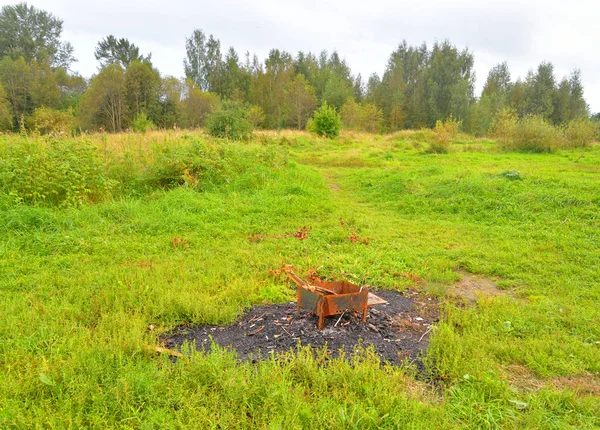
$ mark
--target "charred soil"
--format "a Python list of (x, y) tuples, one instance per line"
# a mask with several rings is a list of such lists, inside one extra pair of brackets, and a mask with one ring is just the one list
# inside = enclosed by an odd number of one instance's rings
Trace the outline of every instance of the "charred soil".
[(383, 361), (397, 365), (407, 359), (420, 365), (420, 358), (427, 346), (431, 328), (438, 318), (438, 305), (436, 299), (422, 296), (415, 292), (402, 293), (382, 290), (372, 292), (389, 302), (370, 308), (366, 323), (362, 323), (362, 315), (349, 313), (326, 318), (325, 327), (322, 331), (317, 330), (317, 316), (305, 310), (300, 309), (300, 315), (296, 315), (296, 304), (292, 302), (283, 304), (254, 306), (237, 321), (230, 326), (179, 326), (162, 338), (166, 348), (178, 348), (185, 342), (194, 342), (198, 350), (209, 350), (212, 342), (237, 352), (239, 359), (255, 361), (263, 357), (296, 349), (299, 344), (318, 348), (326, 346), (333, 357), (337, 357), (342, 349), (350, 356), (356, 346), (372, 346)]

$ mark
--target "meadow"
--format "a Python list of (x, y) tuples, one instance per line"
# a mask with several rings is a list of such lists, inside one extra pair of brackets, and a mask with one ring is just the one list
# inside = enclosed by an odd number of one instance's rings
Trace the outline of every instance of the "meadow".
[[(332, 141), (301, 132), (256, 132), (250, 141), (237, 143), (211, 138), (199, 131), (159, 131), (145, 133), (96, 134), (67, 138), (0, 135), (0, 428), (334, 428), (600, 428), (600, 145), (540, 154), (503, 152), (497, 142), (460, 135), (451, 142), (448, 154), (428, 153), (429, 131), (406, 131), (384, 136), (346, 132)], [(183, 359), (155, 353), (162, 334), (182, 324), (229, 324), (253, 304), (286, 302), (295, 297), (290, 282), (269, 272), (292, 263), (303, 276), (311, 266), (325, 277), (401, 291), (416, 290), (441, 300), (441, 319), (432, 331), (423, 375), (412, 366), (386, 366), (367, 347), (350, 360), (328, 359), (325, 352), (304, 350), (255, 363), (238, 363), (233, 353), (216, 348), (207, 354), (185, 347)], [(478, 297), (475, 303), (460, 302), (447, 294), (466, 272), (493, 279), (504, 294)], [(308, 239), (274, 238), (307, 227)], [(352, 234), (368, 239), (367, 243), (347, 240)], [(264, 235), (264, 241), (248, 240), (254, 235)]]

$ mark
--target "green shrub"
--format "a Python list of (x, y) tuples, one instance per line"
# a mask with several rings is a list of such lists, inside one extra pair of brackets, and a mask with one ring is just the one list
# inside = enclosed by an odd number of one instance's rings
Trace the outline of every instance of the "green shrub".
[(383, 112), (375, 104), (363, 102), (364, 103), (356, 103), (352, 98), (342, 106), (341, 113), (342, 123), (345, 129), (351, 130), (362, 131), (372, 133), (380, 133), (382, 128), (383, 120)]
[(460, 126), (462, 122), (455, 120), (450, 116), (447, 120), (443, 121), (438, 120), (433, 130), (435, 137), (433, 141), (429, 145), (427, 152), (434, 153), (445, 153), (449, 152), (451, 141), (456, 138)]
[(153, 163), (146, 169), (142, 182), (146, 188), (170, 188), (183, 185), (200, 190), (228, 183), (242, 175), (257, 169), (272, 168), (282, 166), (286, 163), (286, 157), (283, 149), (272, 146), (258, 148), (234, 146), (228, 144), (207, 142), (199, 140), (194, 140), (183, 145), (171, 144), (158, 147)]
[(509, 145), (508, 149), (523, 152), (546, 153), (555, 151), (564, 145), (564, 137), (560, 129), (551, 125), (545, 120), (537, 116), (527, 116), (519, 120), (512, 139), (512, 146)]
[(572, 148), (589, 146), (597, 137), (598, 131), (598, 125), (587, 119), (581, 119), (577, 120), (574, 120), (570, 122), (565, 130), (566, 143), (568, 147)]
[(490, 127), (491, 134), (501, 145), (505, 150), (510, 146), (515, 135), (518, 124), (518, 118), (516, 112), (511, 109), (504, 109), (495, 117)]
[(247, 111), (246, 118), (248, 121), (254, 128), (258, 128), (262, 126), (266, 118), (265, 114), (262, 108), (258, 106), (253, 106)]
[(151, 130), (155, 128), (155, 126), (151, 119), (150, 120), (145, 112), (141, 112), (137, 115), (136, 115), (131, 124), (132, 130), (137, 133), (144, 133)]
[(325, 102), (314, 114), (313, 118), (307, 123), (307, 128), (313, 132), (320, 136), (324, 136), (328, 138), (333, 138), (339, 136), (341, 125), (341, 117), (334, 108), (327, 105)]
[(45, 141), (38, 139), (31, 140), (23, 138), (13, 141), (0, 143), (0, 191), (10, 195), (17, 202), (63, 206), (77, 206), (89, 201), (99, 201), (109, 197), (116, 182), (108, 178), (96, 147), (86, 141), (54, 140)]
[(45, 135), (66, 135), (70, 134), (73, 128), (74, 118), (71, 112), (67, 111), (61, 111), (45, 107), (42, 106), (36, 109), (28, 119), (27, 122), (29, 130)]
[(553, 152), (565, 145), (565, 138), (561, 129), (552, 125), (541, 117), (532, 115), (519, 119), (514, 111), (508, 110), (503, 110), (494, 121), (492, 125), (492, 134), (500, 144), (503, 150), (508, 151), (531, 152), (541, 153), (548, 152)]
[(229, 101), (222, 104), (221, 109), (209, 116), (207, 120), (207, 128), (208, 132), (211, 136), (233, 140), (247, 140), (251, 136), (253, 129), (253, 125), (247, 120), (248, 111), (242, 103)]

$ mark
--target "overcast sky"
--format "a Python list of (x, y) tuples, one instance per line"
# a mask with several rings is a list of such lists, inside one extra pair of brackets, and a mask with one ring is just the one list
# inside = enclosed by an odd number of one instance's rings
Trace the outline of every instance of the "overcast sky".
[[(70, 0), (30, 0), (29, 4), (48, 11), (64, 20), (63, 37), (74, 45), (77, 62), (72, 68), (88, 78), (98, 70), (93, 53), (97, 41), (110, 34), (127, 38), (140, 47), (142, 53), (152, 52), (153, 63), (164, 75), (183, 76), (183, 59), (185, 55), (185, 39), (196, 27), (220, 39), (223, 53), (232, 45), (242, 58), (245, 52), (256, 53), (262, 61), (272, 47), (295, 53), (300, 50), (316, 52), (336, 50), (346, 59), (354, 73), (361, 73), (365, 79), (373, 72), (381, 74), (390, 54), (404, 38), (410, 44), (447, 40), (462, 48), (467, 47), (474, 53), (478, 96), (490, 68), (497, 63), (507, 60), (513, 79), (523, 76), (542, 61), (553, 62), (558, 80), (576, 67), (582, 71), (586, 97), (592, 112), (600, 112), (600, 0), (447, 1), (319, 0), (267, 0), (259, 1), (225, 0), (208, 1), (204, 0), (104, 0), (100, 1)], [(0, 0), (0, 4), (19, 3)]]

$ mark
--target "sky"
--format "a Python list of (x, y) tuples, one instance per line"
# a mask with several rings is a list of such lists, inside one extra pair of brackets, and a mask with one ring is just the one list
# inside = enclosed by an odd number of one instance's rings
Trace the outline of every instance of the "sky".
[[(182, 77), (186, 38), (197, 28), (220, 39), (223, 53), (232, 45), (241, 57), (248, 51), (263, 60), (271, 49), (278, 48), (294, 54), (300, 50), (315, 52), (336, 50), (348, 62), (354, 74), (361, 73), (364, 81), (373, 73), (382, 74), (390, 54), (403, 39), (412, 45), (448, 40), (461, 49), (468, 48), (475, 58), (476, 90), (478, 96), (491, 67), (507, 60), (513, 80), (523, 78), (542, 61), (552, 61), (558, 81), (576, 68), (581, 69), (586, 98), (592, 113), (600, 111), (600, 1), (596, 0), (488, 0), (436, 1), (330, 0), (270, 0), (254, 1), (232, 0), (162, 0), (29, 0), (29, 4), (50, 12), (63, 20), (63, 38), (73, 44), (78, 62), (71, 68), (88, 78), (97, 72), (98, 63), (93, 54), (98, 41), (111, 34), (119, 38), (124, 37), (137, 45), (144, 54), (151, 52), (153, 63), (163, 75)], [(0, 0), (1, 5), (19, 3)]]

